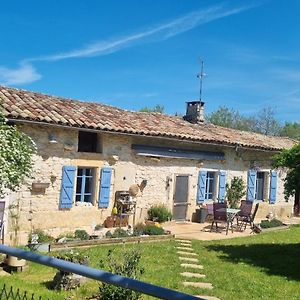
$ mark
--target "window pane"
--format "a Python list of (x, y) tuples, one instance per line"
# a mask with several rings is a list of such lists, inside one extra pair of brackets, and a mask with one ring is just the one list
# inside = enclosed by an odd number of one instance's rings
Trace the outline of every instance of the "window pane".
[(85, 195), (84, 196), (84, 202), (91, 202), (91, 194), (87, 194)]
[(78, 168), (77, 176), (82, 176), (83, 170), (82, 168)]
[(77, 178), (76, 193), (79, 194), (81, 193), (82, 182), (82, 178), (81, 177), (77, 177)]
[(87, 176), (91, 176), (92, 174), (92, 169), (88, 168), (86, 169), (85, 170), (85, 175)]
[(92, 189), (92, 178), (86, 178), (85, 185), (85, 193), (90, 193)]
[(80, 196), (81, 195), (76, 195), (76, 197), (75, 201), (78, 202), (76, 201), (81, 201)]

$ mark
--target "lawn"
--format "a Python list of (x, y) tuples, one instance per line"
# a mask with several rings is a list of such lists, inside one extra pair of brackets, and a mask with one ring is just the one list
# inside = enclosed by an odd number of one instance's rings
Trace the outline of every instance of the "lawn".
[[(204, 267), (203, 273), (207, 275), (204, 281), (211, 282), (215, 288), (211, 291), (203, 290), (197, 288), (183, 287), (181, 283), (182, 278), (179, 274), (182, 270), (175, 247), (176, 241), (132, 245), (102, 246), (80, 250), (91, 257), (91, 266), (97, 267), (100, 260), (105, 258), (109, 249), (115, 248), (116, 253), (124, 247), (128, 248), (137, 247), (142, 251), (142, 266), (146, 269), (141, 280), (192, 294), (204, 294), (217, 296), (221, 299), (300, 299), (300, 226), (294, 226), (287, 230), (267, 233), (248, 237), (217, 241), (192, 241), (193, 247), (198, 256), (200, 262)], [(92, 280), (77, 290), (61, 293), (54, 292), (48, 289), (49, 284), (56, 270), (31, 263), (29, 269), (22, 273), (6, 276), (0, 278), (1, 287), (3, 283), (19, 288), (43, 297), (43, 299), (65, 299), (65, 297), (74, 297), (70, 299), (81, 299), (96, 293), (98, 289), (98, 284)]]

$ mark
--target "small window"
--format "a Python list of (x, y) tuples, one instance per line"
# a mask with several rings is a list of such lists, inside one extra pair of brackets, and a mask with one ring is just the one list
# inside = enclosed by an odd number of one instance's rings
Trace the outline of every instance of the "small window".
[(76, 202), (92, 202), (93, 184), (93, 169), (91, 168), (78, 168), (77, 174), (76, 195)]
[(214, 196), (215, 188), (215, 172), (207, 172), (206, 179), (205, 200), (212, 200)]
[(91, 153), (101, 152), (100, 150), (97, 133), (92, 132), (80, 131), (79, 130), (78, 137), (78, 152), (93, 152)]
[(265, 172), (257, 172), (256, 182), (255, 199), (258, 200), (262, 200), (264, 199), (265, 191)]

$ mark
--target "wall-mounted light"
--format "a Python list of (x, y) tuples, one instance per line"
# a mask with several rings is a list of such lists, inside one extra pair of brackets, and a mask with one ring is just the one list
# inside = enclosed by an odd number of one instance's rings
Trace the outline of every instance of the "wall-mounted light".
[(58, 142), (55, 135), (53, 134), (49, 134), (48, 136), (48, 140), (50, 144), (57, 144)]

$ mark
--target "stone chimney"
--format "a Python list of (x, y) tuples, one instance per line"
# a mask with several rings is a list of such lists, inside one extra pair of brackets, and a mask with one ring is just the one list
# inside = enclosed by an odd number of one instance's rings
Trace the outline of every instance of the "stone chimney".
[(204, 121), (204, 105), (205, 103), (201, 101), (190, 101), (185, 103), (187, 103), (186, 111), (186, 115), (182, 118), (187, 121), (191, 123), (196, 124), (203, 123)]

